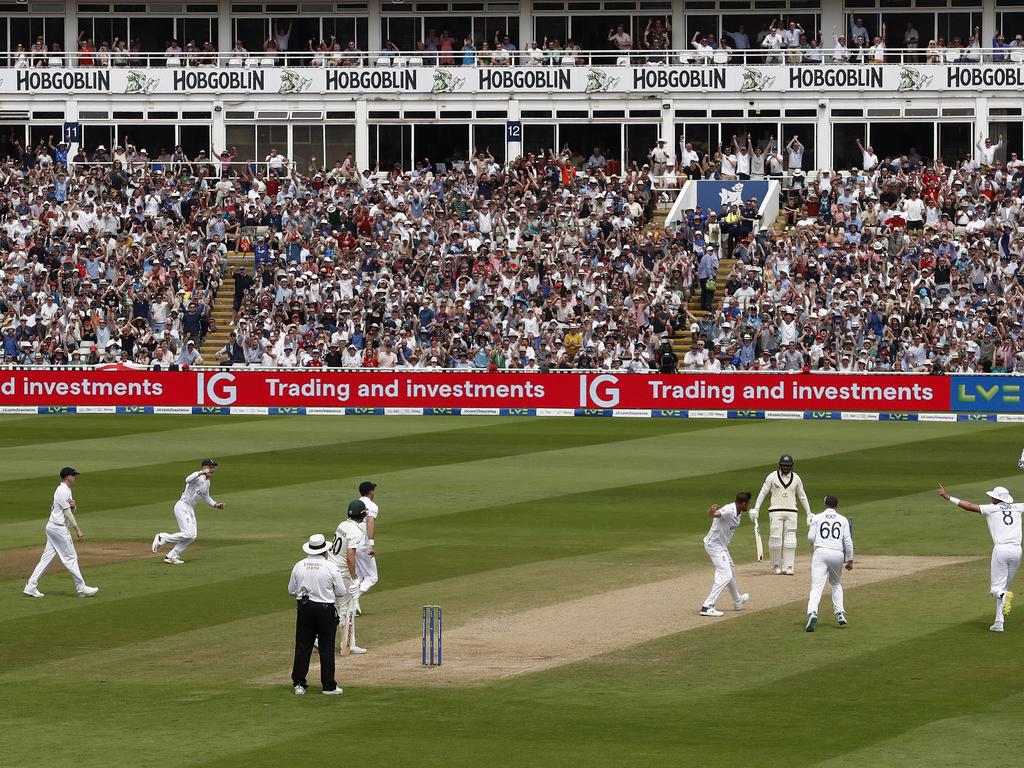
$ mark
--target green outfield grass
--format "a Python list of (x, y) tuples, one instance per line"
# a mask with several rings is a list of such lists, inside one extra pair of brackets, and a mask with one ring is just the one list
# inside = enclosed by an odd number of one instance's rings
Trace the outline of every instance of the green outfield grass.
[[(1024, 429), (1009, 425), (435, 417), (213, 417), (76, 415), (0, 417), (0, 766), (283, 766), (333, 764), (396, 766), (935, 766), (1011, 764), (1024, 745), (1018, 715), (1024, 696), (1024, 603), (1001, 636), (990, 633), (992, 602), (987, 595), (989, 540), (985, 524), (934, 495), (940, 480), (961, 497), (977, 500), (995, 483), (1024, 497), (1024, 476), (1016, 467)], [(318, 530), (330, 536), (361, 479), (378, 482), (380, 583), (366, 599), (358, 639), (371, 649), (418, 636), (421, 604), (443, 604), (447, 630), (496, 610), (524, 610), (697, 570), (712, 578), (701, 544), (708, 505), (757, 488), (782, 452), (792, 452), (816, 510), (826, 492), (836, 494), (853, 520), (859, 554), (967, 556), (971, 560), (849, 590), (850, 628), (803, 633), (804, 604), (795, 602), (538, 673), (469, 686), (350, 686), (339, 664), (343, 697), (293, 696), (288, 678), (295, 618), (286, 580), (305, 538)], [(36, 556), (60, 466), (78, 467), (78, 518), (90, 541), (131, 542), (145, 555), (155, 531), (174, 529), (172, 509), (185, 476), (207, 455), (221, 462), (212, 490), (226, 510), (199, 509), (199, 538), (182, 567), (168, 567), (152, 555), (82, 569), (99, 596), (75, 599), (68, 574), (57, 565), (42, 580), (43, 600), (20, 594)], [(734, 546), (736, 562), (753, 561), (753, 545)], [(8, 567), (28, 558), (23, 574)]]

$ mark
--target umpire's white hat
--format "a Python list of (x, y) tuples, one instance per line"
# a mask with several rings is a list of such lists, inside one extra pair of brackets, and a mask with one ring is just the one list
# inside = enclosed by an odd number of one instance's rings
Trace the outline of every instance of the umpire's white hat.
[(313, 534), (309, 539), (307, 543), (303, 544), (302, 548), (306, 553), (311, 555), (322, 554), (328, 550), (329, 546), (325, 538), (322, 534)]

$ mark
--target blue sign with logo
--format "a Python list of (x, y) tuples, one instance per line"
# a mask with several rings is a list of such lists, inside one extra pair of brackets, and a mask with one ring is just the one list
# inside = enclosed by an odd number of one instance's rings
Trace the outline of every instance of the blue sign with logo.
[(517, 142), (522, 142), (523, 138), (522, 129), (522, 122), (517, 120), (510, 120), (506, 122), (506, 141), (510, 143)]
[(951, 410), (965, 412), (1004, 413), (1013, 413), (1024, 412), (1024, 378), (1009, 376), (951, 376), (950, 380), (951, 390), (950, 394)]
[(701, 209), (713, 211), (719, 213), (723, 205), (730, 206), (735, 203), (741, 206), (752, 198), (756, 198), (759, 206), (768, 195), (770, 182), (766, 181), (735, 180), (727, 181), (701, 180), (697, 182), (697, 193), (696, 206)]

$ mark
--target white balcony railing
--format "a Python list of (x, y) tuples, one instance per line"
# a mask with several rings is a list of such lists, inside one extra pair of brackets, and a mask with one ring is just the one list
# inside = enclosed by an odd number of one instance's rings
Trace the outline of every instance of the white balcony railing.
[(216, 67), (234, 68), (313, 67), (375, 67), (563, 66), (620, 67), (697, 65), (703, 66), (813, 65), (817, 64), (962, 65), (991, 63), (1024, 64), (1024, 47), (984, 48), (971, 47), (913, 48), (786, 48), (775, 50), (755, 49), (613, 50), (588, 50), (553, 48), (501, 51), (486, 50), (441, 52), (387, 50), (373, 53), (355, 50), (314, 52), (306, 51), (253, 51), (210, 52), (195, 51), (133, 52), (129, 51), (31, 52), (0, 53), (0, 66), (15, 69), (86, 67), (113, 68), (163, 68)]

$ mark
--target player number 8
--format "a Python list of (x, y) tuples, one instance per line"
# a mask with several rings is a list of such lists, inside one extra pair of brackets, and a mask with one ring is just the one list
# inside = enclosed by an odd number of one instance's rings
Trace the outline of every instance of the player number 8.
[(1012, 511), (1003, 511), (1002, 514), (1003, 521), (1006, 526), (1012, 526), (1014, 522)]
[(840, 523), (837, 521), (830, 524), (826, 522), (822, 522), (820, 526), (819, 533), (821, 537), (826, 539), (830, 538), (839, 539), (841, 536), (841, 528)]

